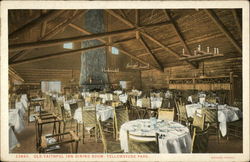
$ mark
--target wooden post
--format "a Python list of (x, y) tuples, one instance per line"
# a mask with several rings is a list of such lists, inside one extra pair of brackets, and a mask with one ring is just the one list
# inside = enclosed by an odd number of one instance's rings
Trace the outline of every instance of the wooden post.
[(234, 79), (233, 72), (230, 72), (230, 93), (229, 104), (232, 105), (234, 101), (234, 90), (235, 92), (234, 87)]

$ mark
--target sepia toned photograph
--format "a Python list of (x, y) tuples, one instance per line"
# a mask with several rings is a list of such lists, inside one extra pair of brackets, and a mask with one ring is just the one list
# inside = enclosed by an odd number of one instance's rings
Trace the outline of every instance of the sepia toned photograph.
[(23, 160), (27, 158), (58, 158), (79, 158), (85, 161), (94, 158), (129, 160), (134, 157), (145, 161), (153, 155), (169, 156), (174, 155), (187, 155), (215, 155), (209, 160), (236, 160), (231, 156), (220, 158), (219, 154), (244, 154), (244, 145), (248, 143), (243, 134), (245, 117), (243, 112), (249, 111), (248, 105), (244, 105), (243, 34), (243, 7), (227, 8), (200, 8), (194, 7), (190, 8), (152, 8), (126, 8), (112, 9), (108, 8), (74, 9), (28, 8), (16, 9), (8, 8), (7, 13), (7, 38), (8, 46), (7, 57), (8, 85), (4, 88), (8, 91), (7, 104), (8, 108), (5, 134), (8, 141), (8, 150), (4, 151), (18, 160)]

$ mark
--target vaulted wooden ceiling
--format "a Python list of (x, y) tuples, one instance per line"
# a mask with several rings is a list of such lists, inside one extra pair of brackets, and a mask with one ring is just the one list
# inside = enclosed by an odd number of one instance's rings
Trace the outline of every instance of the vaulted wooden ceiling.
[[(200, 44), (204, 49), (208, 46), (212, 49), (216, 46), (224, 56), (217, 59), (224, 59), (230, 57), (242, 57), (242, 36), (241, 32), (242, 24), (241, 16), (242, 16), (241, 10), (235, 9), (215, 9), (211, 10), (201, 9), (171, 9), (167, 10), (159, 9), (141, 10), (127, 9), (125, 10), (105, 10), (105, 19), (106, 33), (91, 33), (84, 28), (84, 16), (89, 10), (9, 10), (9, 64), (15, 68), (54, 69), (79, 69), (80, 65), (80, 53), (87, 49), (81, 49), (80, 42), (84, 40), (97, 39), (104, 43), (99, 47), (104, 47), (110, 45), (117, 47), (122, 53), (131, 58), (144, 64), (150, 63), (150, 67), (162, 71), (167, 67), (189, 64), (197, 69), (198, 63), (179, 60), (183, 49), (189, 54), (193, 55), (193, 50)], [(70, 50), (62, 48), (62, 44), (70, 41), (75, 42), (74, 47), (74, 53)]]

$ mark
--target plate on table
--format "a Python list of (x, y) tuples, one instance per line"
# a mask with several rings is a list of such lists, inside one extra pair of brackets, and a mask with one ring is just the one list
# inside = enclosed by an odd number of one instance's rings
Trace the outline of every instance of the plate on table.
[(148, 132), (152, 129), (145, 127), (140, 130), (143, 132)]

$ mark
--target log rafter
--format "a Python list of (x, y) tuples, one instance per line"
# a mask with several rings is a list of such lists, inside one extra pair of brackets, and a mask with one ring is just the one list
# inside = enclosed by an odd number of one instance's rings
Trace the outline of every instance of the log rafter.
[[(181, 32), (176, 22), (171, 15), (171, 13), (167, 10), (165, 9), (163, 10), (168, 20), (169, 20), (173, 23), (171, 23), (175, 33), (176, 33), (177, 36), (181, 43), (184, 47), (188, 55), (192, 55), (191, 54), (190, 50), (185, 41), (182, 34), (181, 33)], [(186, 60), (186, 62), (192, 65), (192, 66), (197, 68), (198, 65), (194, 63), (192, 63)]]
[(135, 29), (124, 29), (126, 30), (121, 30), (109, 32), (95, 34), (80, 36), (67, 38), (50, 40), (44, 41), (35, 42), (18, 44), (10, 45), (9, 47), (9, 51), (15, 51), (27, 49), (31, 49), (36, 48), (53, 46), (58, 45), (69, 42), (77, 42), (87, 40), (91, 40), (99, 38), (107, 37), (112, 36), (127, 35), (135, 32)]
[(159, 61), (150, 49), (146, 42), (145, 41), (141, 36), (139, 36), (139, 40), (146, 50), (150, 55), (151, 57), (156, 63), (161, 70), (162, 71), (164, 71), (164, 69)]
[(64, 11), (62, 10), (58, 10), (60, 11), (52, 11), (44, 15), (43, 15), (36, 19), (23, 26), (10, 34), (9, 35), (9, 39), (12, 39), (19, 36), (20, 34), (24, 33), (37, 26), (42, 24), (44, 22), (54, 18), (55, 17), (59, 15)]
[[(120, 49), (122, 48), (114, 44), (112, 45), (117, 48), (118, 50), (119, 48), (119, 51), (135, 60), (139, 62), (147, 65), (147, 64), (151, 65), (149, 66), (152, 67), (158, 70), (162, 70), (157, 67), (145, 61), (140, 58), (133, 55), (123, 49)], [(74, 24), (69, 24), (69, 26), (85, 34), (92, 34), (92, 33)], [(106, 41), (100, 38), (96, 39), (100, 41), (103, 43), (107, 43)], [(121, 42), (122, 41), (117, 41), (117, 44), (120, 44)], [(109, 42), (108, 45), (110, 45)]]
[(237, 11), (238, 10), (234, 9), (233, 8), (232, 13), (236, 24), (240, 37), (242, 37), (242, 26), (240, 22), (240, 20), (238, 16)]
[[(171, 49), (165, 45), (163, 44), (152, 36), (147, 33), (144, 31), (142, 31), (143, 27), (137, 27), (128, 20), (124, 18), (118, 14), (111, 10), (106, 10), (107, 12), (121, 21), (130, 27), (135, 28), (138, 30), (140, 30), (140, 33), (144, 36), (151, 40), (152, 41), (157, 44), (168, 52), (169, 52), (174, 55), (178, 57), (180, 57), (180, 55), (175, 52)], [(197, 68), (197, 65), (192, 63), (188, 62), (190, 65), (196, 68)], [(168, 24), (170, 23), (169, 21)]]
[[(54, 36), (60, 32), (64, 30), (63, 29), (76, 19), (87, 12), (89, 10), (83, 10), (85, 11), (81, 11), (76, 14), (67, 20), (63, 23), (57, 26), (46, 33), (43, 37), (39, 39), (39, 41), (46, 40)], [(14, 61), (19, 58), (23, 57), (30, 52), (32, 51), (30, 50), (23, 50), (25, 51), (21, 51), (15, 55), (10, 58), (10, 63)]]
[(207, 14), (220, 30), (228, 39), (233, 45), (236, 48), (240, 55), (242, 55), (242, 49), (238, 42), (236, 40), (231, 33), (222, 22), (218, 17), (214, 11), (210, 9), (206, 9), (205, 11)]

